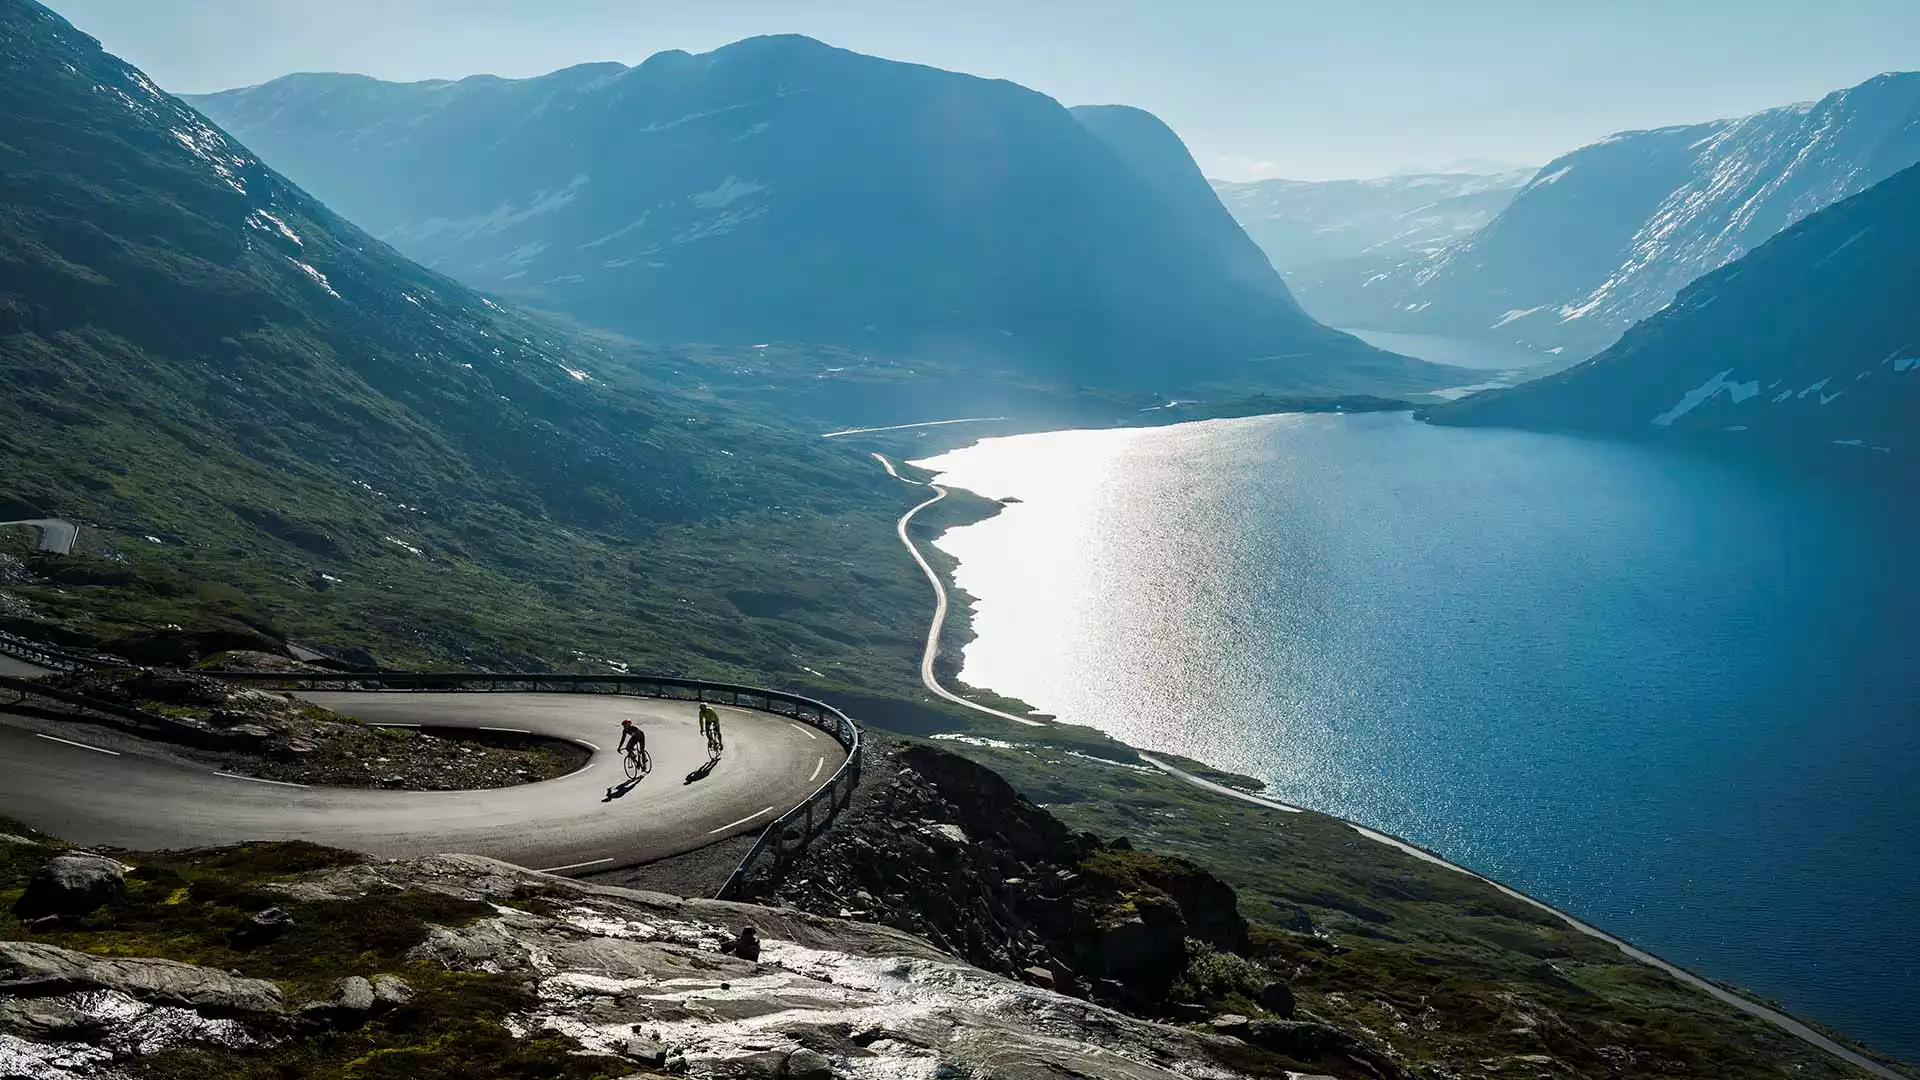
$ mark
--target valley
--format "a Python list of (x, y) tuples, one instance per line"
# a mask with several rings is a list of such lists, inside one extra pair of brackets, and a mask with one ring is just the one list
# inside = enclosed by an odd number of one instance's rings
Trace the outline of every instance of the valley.
[[(1214, 179), (1219, 134), (1172, 98), (1148, 111), (759, 28), (684, 50), (596, 39), (588, 64), (516, 59), (509, 76), (303, 73), (175, 85), (89, 37), (90, 21), (173, 62), (168, 36), (128, 37), (131, 14), (0, 0), (0, 698), (0, 1074), (47, 1080), (983, 1076), (1516, 1080), (1523, 1077), (1913, 1077), (1909, 937), (1905, 702), (1913, 689), (1899, 508), (1920, 371), (1910, 236), (1920, 194), (1914, 75), (1886, 74), (1810, 104), (1623, 134), (1565, 153), (1352, 180)], [(658, 774), (620, 758), (620, 719), (654, 730)], [(727, 742), (694, 733), (696, 699), (722, 709)], [(116, 687), (238, 687), (185, 702)]]

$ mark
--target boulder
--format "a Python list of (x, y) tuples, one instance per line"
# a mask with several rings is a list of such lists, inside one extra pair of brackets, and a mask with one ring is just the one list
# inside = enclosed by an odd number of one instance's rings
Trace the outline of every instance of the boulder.
[(1294, 1017), (1296, 1005), (1294, 996), (1288, 984), (1280, 981), (1274, 981), (1268, 983), (1257, 992), (1256, 1000), (1261, 1008), (1283, 1019), (1290, 1019)]
[(378, 974), (372, 977), (371, 984), (374, 993), (376, 1008), (394, 1008), (410, 1003), (414, 996), (414, 991), (410, 985), (399, 977), (389, 974)]
[(786, 1073), (788, 1080), (832, 1080), (832, 1067), (830, 1059), (823, 1054), (807, 1049), (795, 1050), (786, 1060)]
[(0, 941), (0, 997), (49, 997), (93, 990), (115, 990), (146, 1003), (182, 1006), (213, 1014), (278, 1013), (282, 1004), (281, 991), (271, 982), (234, 976), (217, 970), (168, 960), (99, 957), (37, 942)]
[(1247, 1033), (1251, 1023), (1247, 1016), (1236, 1014), (1225, 1014), (1212, 1018), (1210, 1026), (1214, 1033), (1227, 1036), (1239, 1037)]
[(296, 921), (282, 908), (272, 907), (254, 914), (238, 927), (234, 933), (236, 943), (248, 947), (276, 939), (294, 926)]
[(356, 1011), (370, 1011), (376, 1003), (376, 995), (374, 986), (368, 979), (358, 976), (352, 976), (340, 980), (336, 985), (333, 1000), (339, 1007)]
[(48, 917), (79, 917), (94, 911), (122, 893), (125, 889), (124, 868), (113, 860), (100, 856), (82, 853), (69, 853), (56, 856), (40, 868), (29, 881), (25, 890), (13, 907), (14, 914), (23, 921)]
[(371, 982), (364, 977), (352, 976), (339, 980), (330, 998), (303, 1005), (299, 1011), (301, 1019), (318, 1027), (352, 1029), (364, 1023), (376, 1005), (375, 991)]
[(651, 1039), (637, 1038), (628, 1041), (622, 1055), (650, 1068), (657, 1069), (664, 1067), (668, 1054), (667, 1048), (659, 1042)]

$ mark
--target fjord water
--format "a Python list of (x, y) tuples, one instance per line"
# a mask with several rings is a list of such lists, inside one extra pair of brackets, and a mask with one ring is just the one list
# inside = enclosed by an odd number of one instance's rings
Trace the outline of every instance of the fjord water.
[(957, 584), (978, 600), (961, 678), (1127, 740), (1262, 777), (1276, 796), (1400, 834), (1712, 977), (1747, 987), (1891, 1053), (1920, 1058), (1920, 580), (1911, 558), (1914, 518), (1887, 492), (1631, 443), (1496, 430), (1433, 428), (1398, 414), (1262, 417), (1145, 429), (1073, 431), (994, 439), (924, 462), (955, 486), (1018, 500), (993, 519), (947, 532), (937, 545), (958, 559)]

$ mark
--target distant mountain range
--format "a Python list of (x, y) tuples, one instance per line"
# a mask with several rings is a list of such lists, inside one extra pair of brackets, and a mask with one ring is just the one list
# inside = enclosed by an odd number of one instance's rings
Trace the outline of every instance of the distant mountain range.
[(1338, 325), (1496, 339), (1579, 359), (1608, 346), (1625, 328), (1661, 309), (1689, 282), (1738, 258), (1800, 219), (1920, 161), (1920, 73), (1887, 74), (1813, 102), (1771, 109), (1738, 119), (1621, 133), (1549, 162), (1487, 226), (1429, 257), (1408, 259), (1388, 272), (1358, 272), (1310, 285), (1294, 281), (1309, 311)]
[(1535, 172), (1531, 168), (1487, 174), (1457, 171), (1401, 174), (1373, 179), (1306, 181), (1275, 179), (1248, 182), (1212, 181), (1219, 198), (1283, 276), (1304, 309), (1319, 318), (1339, 326), (1356, 322), (1349, 295), (1368, 281), (1434, 255), (1486, 225), (1507, 206)]
[(1816, 451), (1920, 462), (1920, 233), (1920, 165), (1801, 220), (1744, 257), (1686, 287), (1672, 305), (1629, 330), (1613, 347), (1583, 364), (1509, 390), (1487, 392), (1430, 411), (1428, 418), (1441, 423), (1620, 431), (1646, 435), (1691, 436), (1731, 446), (1758, 444), (1788, 448), (1803, 457)]
[(1288, 391), (1415, 391), (1454, 381), (1452, 373), (1373, 348), (1312, 321), (1209, 191), (1181, 141), (1149, 114), (1117, 107), (1072, 111), (1024, 87), (841, 51), (804, 37), (753, 38), (701, 56), (666, 51), (637, 66), (590, 64), (523, 81), (485, 77), (399, 85), (351, 75), (304, 75), (190, 100), (305, 188), (411, 257), (474, 285), (644, 340), (743, 344), (784, 341), (832, 344), (1097, 386), (1170, 390), (1221, 383)]

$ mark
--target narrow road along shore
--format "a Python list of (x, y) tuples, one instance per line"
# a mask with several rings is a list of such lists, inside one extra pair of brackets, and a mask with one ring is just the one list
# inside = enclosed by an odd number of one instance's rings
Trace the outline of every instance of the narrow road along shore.
[(900, 541), (920, 568), (932, 587), (935, 597), (935, 608), (928, 630), (920, 667), (921, 681), (930, 692), (943, 699), (974, 711), (1031, 727), (1045, 726), (1042, 722), (1022, 717), (976, 703), (948, 690), (940, 684), (934, 668), (939, 649), (940, 638), (949, 607), (947, 592), (937, 573), (909, 536), (909, 524), (919, 512), (939, 502), (948, 495), (947, 490), (937, 485), (925, 484), (901, 476), (890, 459), (876, 452), (871, 455), (883, 466), (889, 475), (905, 483), (929, 488), (935, 495), (910, 509), (897, 520), (896, 531)]

